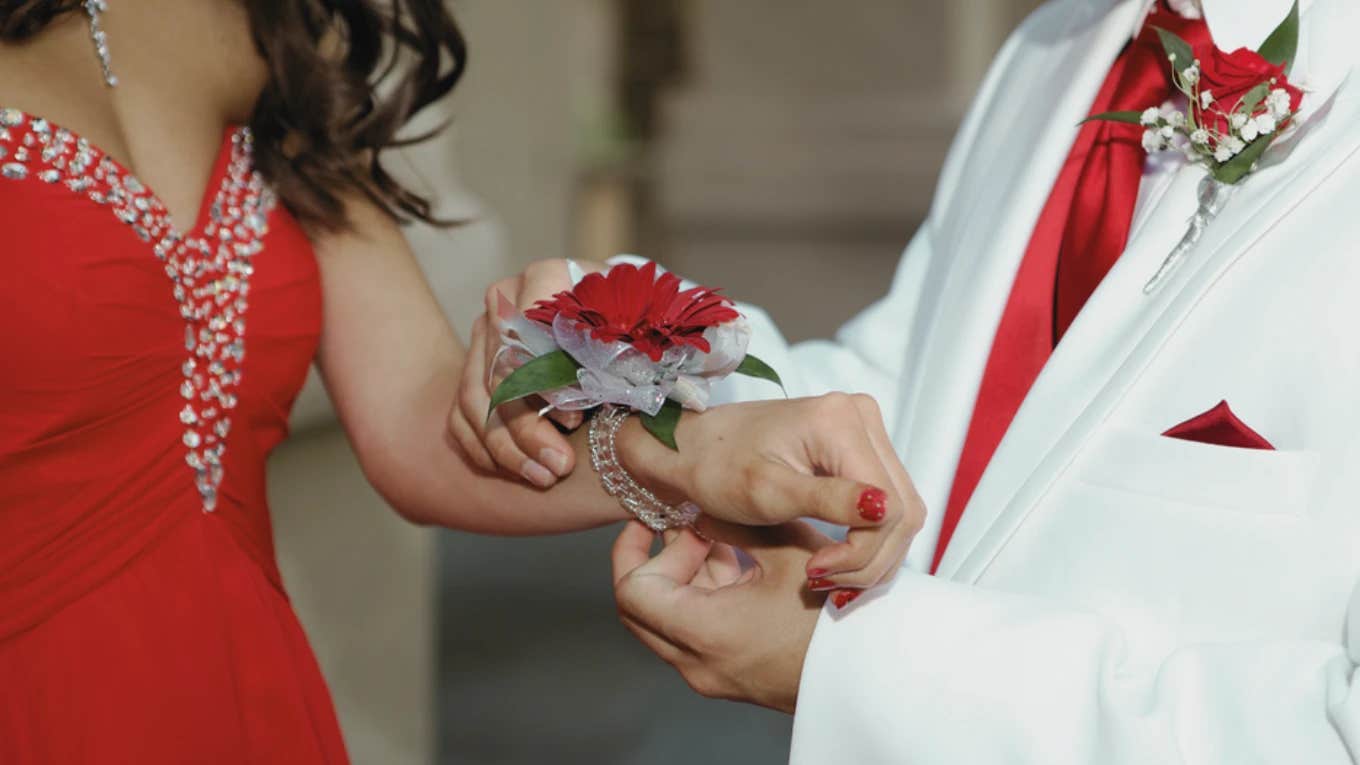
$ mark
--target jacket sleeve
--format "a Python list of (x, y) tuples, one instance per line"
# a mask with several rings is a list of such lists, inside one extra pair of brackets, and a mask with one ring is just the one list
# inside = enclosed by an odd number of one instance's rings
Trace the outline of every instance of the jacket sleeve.
[(1354, 680), (1360, 655), (1360, 586), (1350, 596), (1347, 634), (1334, 640), (1260, 641), (1185, 645), (1154, 662), (1131, 661), (1122, 629), (1102, 616), (1027, 597), (904, 571), (891, 588), (865, 598), (845, 615), (823, 614), (805, 664), (793, 738), (792, 763), (802, 765), (831, 762), (940, 764), (1003, 763), (1010, 765), (1225, 765), (1229, 763), (1300, 763), (1338, 765), (1360, 762), (1360, 695)]
[[(789, 344), (769, 315), (759, 307), (741, 304), (740, 309), (752, 324), (753, 334), (750, 352), (772, 366), (780, 374), (791, 397), (815, 396), (833, 391), (867, 393), (877, 398), (888, 422), (893, 422), (906, 370), (907, 345), (925, 271), (931, 258), (928, 227), (923, 226), (908, 246), (899, 265), (889, 293), (848, 322), (832, 338)], [(714, 385), (713, 404), (779, 397), (779, 389), (764, 381), (734, 375)]]

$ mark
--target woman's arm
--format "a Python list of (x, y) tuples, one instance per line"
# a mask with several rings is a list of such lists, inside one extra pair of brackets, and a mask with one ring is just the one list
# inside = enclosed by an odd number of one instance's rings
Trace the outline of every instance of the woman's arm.
[(318, 362), (330, 396), (368, 480), (398, 512), (411, 521), (491, 534), (546, 534), (587, 528), (623, 519), (624, 511), (604, 494), (589, 470), (563, 481), (548, 500), (543, 492), (501, 475), (480, 470), (466, 459), (446, 435), (446, 417), (456, 392), (464, 355), (462, 345), (444, 316), (397, 224), (365, 200), (351, 202), (352, 230), (318, 235), (315, 241), (322, 282), (325, 312)]
[[(616, 500), (605, 494), (592, 470), (576, 470), (547, 492), (478, 467), (448, 434), (448, 416), (457, 396), (465, 352), (430, 291), (397, 225), (370, 204), (356, 201), (351, 212), (352, 231), (319, 236), (316, 243), (326, 311), (318, 360), (329, 392), (369, 481), (396, 509), (411, 521), (491, 534), (542, 534), (589, 528), (625, 518)], [(901, 465), (892, 455), (876, 409), (864, 398), (840, 397), (722, 407), (699, 415), (685, 414), (677, 431), (678, 453), (663, 447), (631, 420), (618, 438), (621, 458), (643, 482), (672, 499), (690, 498), (716, 517), (741, 523), (773, 524), (799, 517), (815, 517), (852, 528), (847, 541), (819, 550), (814, 568), (825, 568), (836, 585), (866, 587), (892, 575), (924, 515)], [(569, 441), (578, 459), (586, 459), (583, 432)], [(877, 491), (883, 504), (866, 509), (865, 495)]]

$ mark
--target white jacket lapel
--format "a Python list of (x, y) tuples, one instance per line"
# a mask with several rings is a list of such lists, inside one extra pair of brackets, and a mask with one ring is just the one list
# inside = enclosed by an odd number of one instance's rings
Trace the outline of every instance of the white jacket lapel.
[[(1199, 299), (1236, 260), (1360, 146), (1360, 130), (1353, 129), (1360, 107), (1354, 88), (1338, 94), (1314, 89), (1300, 129), (1302, 137), (1285, 162), (1269, 163), (1242, 186), (1176, 275), (1158, 293), (1143, 295), (1142, 286), (1184, 230), (1185, 220), (1195, 208), (1195, 189), (1205, 171), (1191, 166), (1181, 170), (1118, 262), (1079, 315), (1029, 394), (976, 490), (939, 568), (940, 575), (973, 582), (1009, 537)], [(1340, 86), (1355, 58), (1346, 48), (1360, 16), (1347, 0), (1317, 0), (1304, 18), (1305, 38), (1310, 40), (1310, 81)]]

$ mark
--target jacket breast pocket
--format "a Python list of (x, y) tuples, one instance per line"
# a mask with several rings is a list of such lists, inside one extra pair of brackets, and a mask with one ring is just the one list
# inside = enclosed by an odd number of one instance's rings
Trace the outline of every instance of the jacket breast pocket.
[(1080, 482), (1179, 503), (1224, 510), (1265, 514), (1299, 515), (1307, 508), (1320, 456), (1315, 451), (1251, 449), (1208, 444), (1161, 436), (1152, 431), (1117, 425), (1100, 434), (1074, 466), (1074, 477)]

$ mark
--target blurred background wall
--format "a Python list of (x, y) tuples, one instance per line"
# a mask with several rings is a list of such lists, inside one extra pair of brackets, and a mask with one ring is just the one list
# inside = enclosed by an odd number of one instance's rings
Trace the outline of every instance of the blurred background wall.
[[(465, 333), (487, 283), (538, 258), (601, 258), (636, 251), (768, 308), (793, 339), (823, 336), (881, 294), (902, 247), (925, 214), (948, 141), (994, 50), (1038, 0), (453, 0), (452, 5), (470, 42), (472, 65), (453, 102), (422, 120), (428, 125), (453, 116), (455, 127), (440, 139), (390, 159), (393, 169), (436, 194), (442, 213), (470, 222), (453, 230), (410, 229), (409, 236), (447, 313)], [(607, 560), (612, 528), (551, 539), (503, 540), (407, 527), (368, 489), (316, 380), (310, 382), (295, 412), (295, 434), (271, 463), (272, 497), (284, 576), (328, 678), (354, 762), (399, 765), (549, 763), (776, 763), (786, 761), (789, 719), (763, 710), (697, 698), (674, 673), (633, 642), (614, 617)]]

